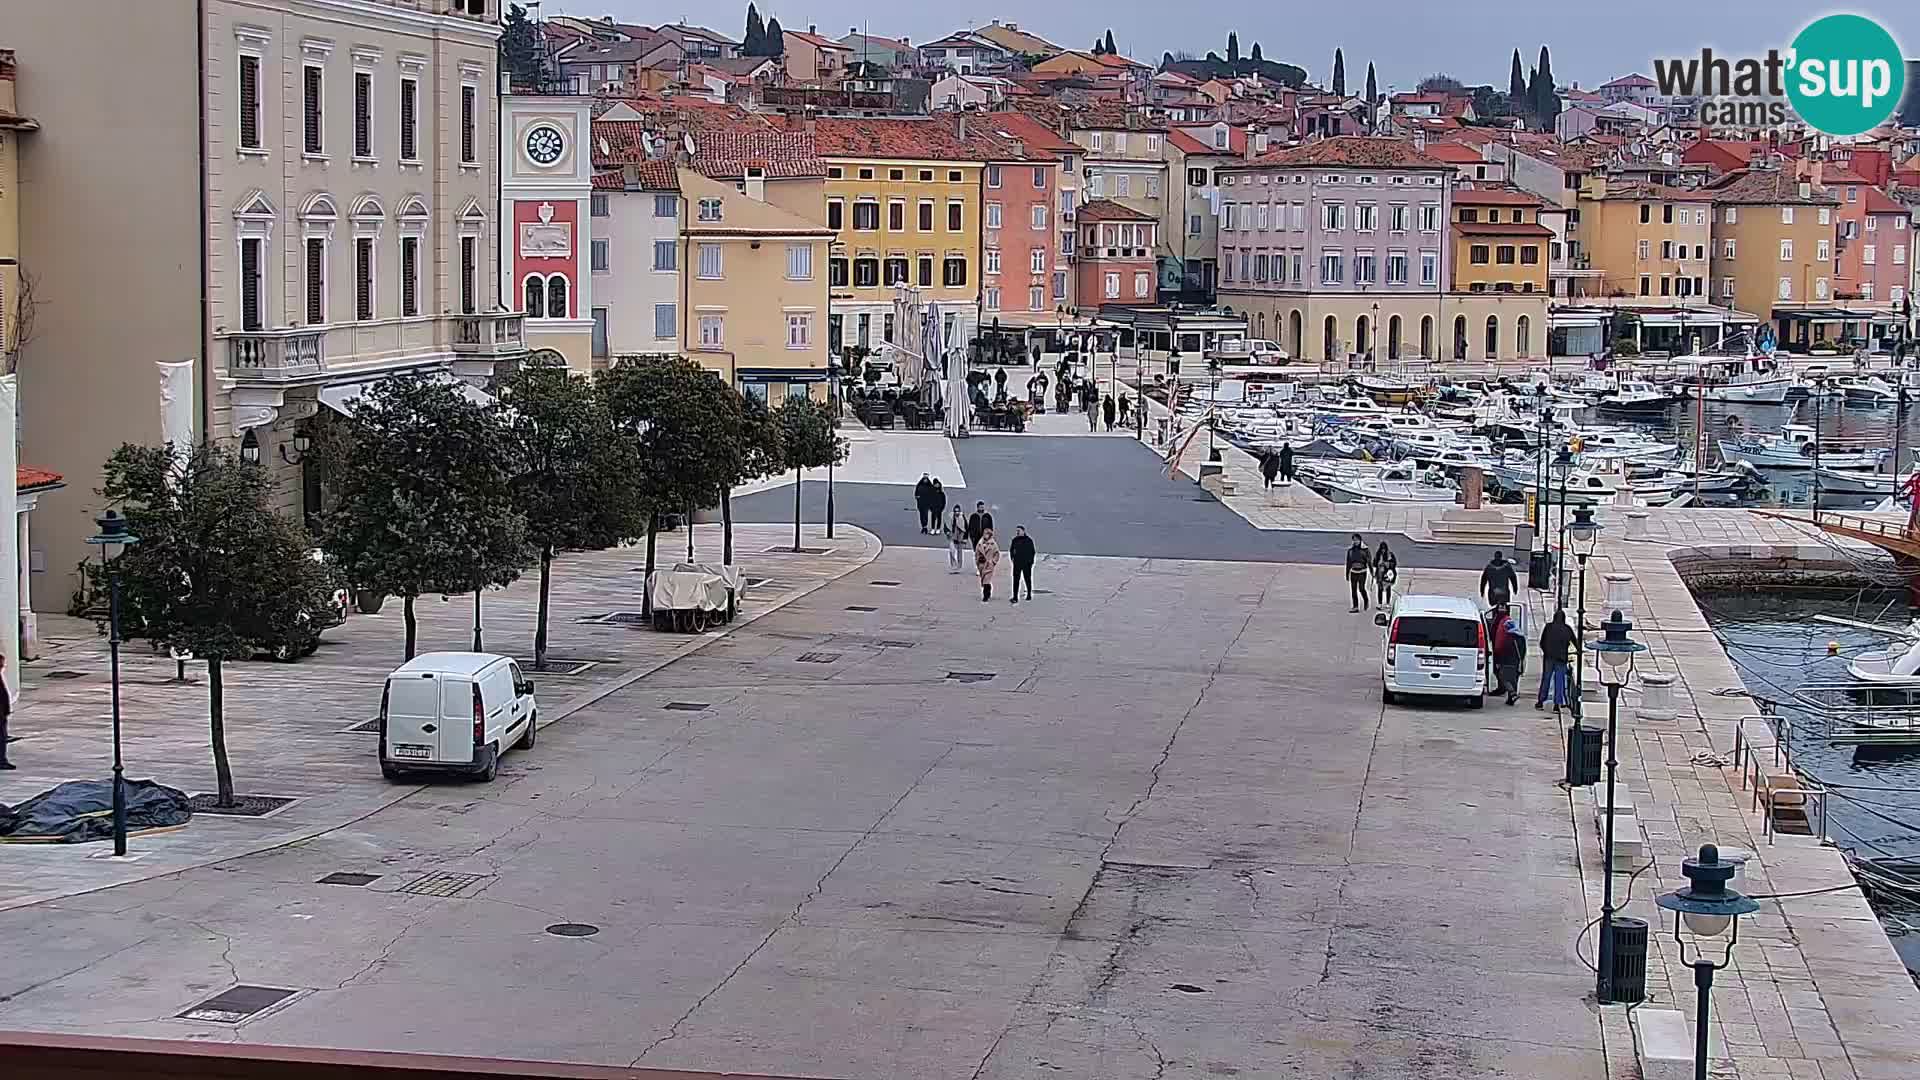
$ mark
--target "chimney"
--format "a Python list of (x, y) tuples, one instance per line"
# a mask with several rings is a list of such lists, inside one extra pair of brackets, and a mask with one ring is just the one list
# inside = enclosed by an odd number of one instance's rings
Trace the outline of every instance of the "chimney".
[(1412, 134), (1412, 141), (1416, 151), (1424, 152), (1427, 140), (1426, 131), (1424, 127), (1416, 125), (1413, 129)]
[(1246, 130), (1243, 151), (1243, 160), (1250, 161), (1256, 156), (1256, 136), (1259, 130), (1255, 125), (1249, 125)]
[(1798, 184), (1797, 190), (1799, 198), (1803, 199), (1807, 199), (1811, 197), (1812, 189), (1813, 184), (1803, 181)]
[(765, 202), (765, 172), (763, 168), (758, 166), (746, 166), (744, 176), (743, 192), (747, 197), (761, 202)]
[(1823, 186), (1824, 161), (1816, 157), (1811, 166), (1810, 182), (1814, 186)]
[(806, 134), (810, 138), (815, 137), (817, 125), (816, 119), (816, 106), (809, 104), (804, 107), (804, 126)]
[(967, 136), (967, 119), (965, 110), (956, 111), (957, 131), (957, 137), (962, 141), (966, 140)]
[(1025, 159), (1027, 154), (1026, 146), (1024, 140), (1018, 139), (1013, 140), (1013, 157), (1017, 159)]
[(1019, 27), (1019, 24), (1014, 22), (1009, 22), (1004, 25), (1010, 31), (1018, 31)]
[(637, 164), (629, 162), (622, 165), (622, 179), (623, 187), (629, 190), (637, 189), (639, 185)]

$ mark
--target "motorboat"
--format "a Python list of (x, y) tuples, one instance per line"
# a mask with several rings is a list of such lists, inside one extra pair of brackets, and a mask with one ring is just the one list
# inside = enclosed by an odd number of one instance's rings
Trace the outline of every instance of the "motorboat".
[(1816, 455), (1822, 467), (1870, 470), (1878, 469), (1891, 453), (1891, 448), (1869, 447), (1818, 440), (1811, 425), (1786, 424), (1778, 435), (1736, 435), (1718, 439), (1718, 445), (1722, 458), (1727, 461), (1744, 461), (1757, 467), (1783, 469), (1801, 469), (1814, 467)]
[(1322, 475), (1309, 481), (1311, 485), (1324, 490), (1334, 501), (1423, 504), (1451, 504), (1456, 501), (1457, 490), (1439, 470), (1423, 469), (1409, 462), (1378, 467), (1370, 473), (1359, 470), (1345, 470)]
[(1392, 405), (1405, 405), (1419, 400), (1424, 394), (1423, 388), (1401, 380), (1377, 376), (1356, 376), (1348, 380), (1351, 387), (1383, 404)]
[(1594, 407), (1599, 411), (1607, 413), (1651, 416), (1664, 414), (1673, 404), (1673, 396), (1645, 381), (1631, 380), (1621, 380), (1617, 389), (1597, 397)]
[(1823, 456), (1823, 465), (1810, 470), (1822, 493), (1834, 495), (1891, 497), (1904, 482), (1893, 474), (1874, 471), (1835, 468), (1825, 465)]
[(1848, 672), (1856, 680), (1874, 689), (1920, 690), (1920, 641), (1908, 644), (1862, 653), (1848, 664)]
[[(1539, 497), (1542, 502), (1552, 504), (1561, 503), (1563, 490), (1568, 505), (1586, 505), (1614, 499), (1622, 490), (1631, 490), (1631, 484), (1621, 472), (1575, 467), (1564, 480), (1549, 474), (1545, 490)], [(1533, 465), (1508, 463), (1496, 467), (1492, 474), (1500, 490), (1523, 498), (1539, 489), (1538, 476)]]
[(1354, 395), (1342, 397), (1332, 401), (1318, 404), (1314, 406), (1316, 412), (1323, 415), (1339, 417), (1376, 417), (1386, 414), (1389, 410), (1371, 397)]
[(1803, 374), (1802, 381), (1807, 383), (1807, 396), (1817, 398), (1839, 398), (1845, 405), (1869, 407), (1893, 405), (1898, 395), (1896, 388), (1875, 374), (1840, 374), (1807, 376)]
[(1709, 402), (1778, 405), (1786, 403), (1795, 382), (1772, 358), (1762, 354), (1744, 355), (1719, 355), (1698, 354), (1676, 358), (1672, 363), (1677, 366), (1691, 366), (1693, 370), (1673, 384), (1677, 396), (1701, 398)]
[(1624, 428), (1604, 428), (1576, 431), (1568, 443), (1583, 461), (1602, 461), (1645, 462), (1670, 461), (1680, 455), (1682, 448), (1678, 443), (1661, 442), (1641, 432)]

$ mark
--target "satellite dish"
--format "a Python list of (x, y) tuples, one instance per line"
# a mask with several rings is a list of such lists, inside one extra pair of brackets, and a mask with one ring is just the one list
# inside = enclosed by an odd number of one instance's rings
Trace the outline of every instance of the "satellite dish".
[(602, 156), (610, 156), (610, 147), (608, 142), (604, 136), (598, 139), (598, 146)]
[(683, 133), (682, 138), (684, 148), (689, 155), (693, 154), (696, 149), (695, 143), (690, 133)]

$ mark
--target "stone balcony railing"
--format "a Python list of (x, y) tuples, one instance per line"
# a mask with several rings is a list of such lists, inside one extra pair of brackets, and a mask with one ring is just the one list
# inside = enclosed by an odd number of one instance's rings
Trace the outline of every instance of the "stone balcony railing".
[(451, 316), (453, 325), (452, 350), (457, 356), (484, 359), (515, 359), (527, 352), (524, 316), (519, 312), (497, 311), (478, 314), (463, 314)]
[(224, 335), (227, 348), (227, 372), (235, 380), (258, 383), (289, 383), (313, 380), (326, 374), (325, 330), (321, 328), (286, 328), (281, 329), (235, 332)]

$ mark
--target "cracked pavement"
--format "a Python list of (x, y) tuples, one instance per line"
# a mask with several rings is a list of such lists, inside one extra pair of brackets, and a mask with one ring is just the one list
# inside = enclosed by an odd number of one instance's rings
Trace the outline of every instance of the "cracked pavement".
[[(973, 576), (947, 574), (942, 552), (899, 549), (544, 730), (534, 752), (507, 756), (496, 784), (434, 784), (369, 816), (302, 842), (174, 875), (0, 913), (10, 961), (0, 972), (0, 1027), (337, 1046), (843, 1078), (1256, 1077), (1599, 1080), (1606, 1075), (1588, 977), (1571, 944), (1585, 914), (1554, 725), (1529, 709), (1379, 705), (1376, 627), (1348, 611), (1337, 567), (1081, 556), (1042, 558), (1034, 603), (981, 603)], [(172, 1018), (237, 981), (302, 991), (290, 1001), (235, 1027)], [(484, 875), (453, 897), (399, 891), (430, 870)], [(1467, 593), (1470, 572), (1406, 569), (1404, 589)], [(381, 875), (362, 889), (315, 884), (335, 870)], [(562, 921), (597, 925), (593, 937), (555, 938), (543, 928)], [(985, 683), (950, 682), (948, 671), (996, 673)], [(708, 703), (702, 712), (666, 712), (668, 701)], [(798, 662), (806, 652), (839, 653), (831, 664)]]

